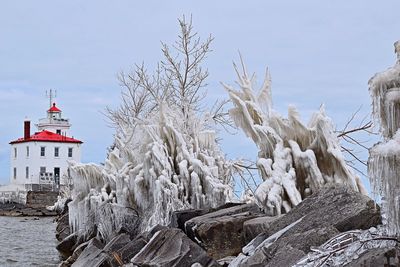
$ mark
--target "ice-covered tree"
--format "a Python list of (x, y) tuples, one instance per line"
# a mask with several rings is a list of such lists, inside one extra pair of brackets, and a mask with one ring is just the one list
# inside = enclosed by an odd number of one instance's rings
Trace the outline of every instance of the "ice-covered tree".
[[(122, 102), (117, 110), (108, 109), (108, 115), (116, 129), (115, 139), (103, 166), (91, 164), (72, 164), (71, 168), (74, 181), (73, 200), (69, 205), (70, 211), (70, 223), (73, 229), (87, 236), (93, 232), (93, 222), (101, 221), (104, 227), (98, 227), (100, 236), (107, 239), (116, 226), (114, 216), (110, 216), (108, 209), (99, 209), (106, 204), (120, 211), (122, 207), (134, 209), (142, 221), (141, 229), (146, 229), (157, 224), (167, 224), (173, 211), (178, 209), (215, 207), (223, 204), (232, 198), (231, 164), (225, 158), (216, 141), (216, 132), (210, 127), (212, 119), (217, 117), (204, 112), (199, 108), (204, 94), (205, 80), (209, 74), (201, 65), (210, 51), (211, 36), (204, 41), (193, 31), (192, 20), (179, 19), (180, 34), (173, 46), (162, 43), (163, 59), (159, 62), (155, 71), (150, 74), (143, 64), (136, 66), (130, 74), (121, 73), (119, 79), (123, 87)], [(125, 216), (119, 215), (119, 220)]]
[(396, 64), (385, 71), (378, 73), (371, 78), (369, 82), (369, 89), (372, 100), (373, 114), (376, 124), (380, 126), (380, 131), (384, 139), (383, 141), (373, 146), (370, 150), (370, 156), (368, 162), (368, 171), (370, 178), (371, 190), (374, 194), (382, 197), (382, 208), (386, 226), (389, 234), (399, 236), (400, 234), (400, 150), (400, 50), (400, 40), (394, 44), (397, 55), (397, 60)]
[(234, 65), (238, 79), (239, 91), (224, 83), (234, 107), (229, 112), (237, 126), (243, 130), (246, 135), (252, 139), (259, 149), (257, 163), (256, 163), (263, 181), (257, 188), (255, 192), (255, 198), (264, 208), (268, 214), (274, 215), (286, 212), (298, 204), (306, 197), (326, 184), (333, 183), (345, 184), (357, 191), (366, 192), (359, 177), (352, 172), (347, 165), (342, 154), (340, 145), (334, 130), (331, 120), (326, 115), (323, 107), (313, 115), (307, 126), (303, 124), (297, 111), (294, 107), (289, 107), (288, 118), (285, 118), (272, 109), (271, 79), (268, 70), (263, 84), (258, 92), (254, 91), (255, 75), (249, 76), (242, 61), (242, 72)]

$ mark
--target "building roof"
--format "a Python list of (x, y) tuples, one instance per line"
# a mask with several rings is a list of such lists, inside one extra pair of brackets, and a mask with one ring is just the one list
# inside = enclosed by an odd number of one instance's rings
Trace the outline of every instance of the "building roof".
[(61, 112), (61, 110), (60, 109), (56, 107), (56, 103), (53, 103), (53, 106), (47, 111), (50, 112)]
[(29, 139), (20, 138), (9, 143), (12, 144), (27, 142), (49, 142), (70, 143), (83, 143), (82, 141), (69, 137), (65, 136), (45, 130), (44, 130), (40, 132), (37, 132), (33, 135), (28, 138)]

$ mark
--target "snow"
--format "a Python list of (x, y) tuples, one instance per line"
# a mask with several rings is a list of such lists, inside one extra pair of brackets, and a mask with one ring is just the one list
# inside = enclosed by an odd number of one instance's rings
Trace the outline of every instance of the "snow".
[(395, 48), (398, 60), (394, 66), (383, 72), (375, 75), (369, 82), (371, 95), (373, 104), (373, 116), (380, 125), (380, 131), (384, 138), (383, 142), (377, 144), (370, 149), (370, 156), (368, 162), (368, 171), (370, 179), (371, 190), (374, 195), (382, 197), (382, 212), (385, 219), (385, 225), (389, 235), (394, 235), (398, 236), (400, 233), (400, 172), (400, 108), (400, 55), (400, 43), (396, 41)]
[(344, 184), (355, 190), (367, 194), (359, 177), (352, 172), (346, 164), (339, 142), (334, 132), (333, 123), (326, 115), (323, 107), (313, 115), (309, 123), (305, 125), (301, 122), (299, 114), (295, 108), (290, 106), (288, 110), (288, 117), (285, 118), (272, 109), (271, 79), (268, 70), (264, 81), (258, 93), (253, 89), (255, 82), (255, 75), (249, 77), (243, 64), (243, 71), (241, 75), (235, 65), (238, 78), (237, 84), (240, 88), (236, 89), (231, 86), (224, 84), (234, 106), (229, 112), (236, 125), (243, 130), (247, 137), (251, 138), (259, 149), (258, 155), (257, 166), (263, 181), (255, 191), (255, 198), (264, 208), (265, 212), (270, 215), (277, 215), (287, 212), (302, 201), (306, 197), (325, 185), (332, 183)]

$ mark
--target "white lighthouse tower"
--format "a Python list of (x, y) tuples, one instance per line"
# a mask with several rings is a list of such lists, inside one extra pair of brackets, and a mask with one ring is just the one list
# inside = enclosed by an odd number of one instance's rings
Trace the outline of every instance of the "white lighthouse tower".
[(14, 185), (23, 186), (27, 190), (37, 190), (39, 191), (57, 188), (60, 186), (69, 184), (68, 160), (80, 162), (82, 141), (69, 137), (69, 132), (71, 125), (68, 119), (63, 118), (61, 110), (57, 107), (56, 103), (52, 103), (52, 93), (50, 90), (50, 106), (47, 112), (46, 118), (40, 119), (36, 126), (38, 131), (31, 135), (31, 129), (30, 121), (26, 120), (24, 123), (24, 136), (11, 142), (10, 141), (11, 149), (10, 184)]

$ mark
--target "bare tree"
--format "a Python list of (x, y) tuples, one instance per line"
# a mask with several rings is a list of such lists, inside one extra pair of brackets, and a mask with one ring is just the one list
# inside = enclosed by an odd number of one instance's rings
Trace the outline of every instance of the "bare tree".
[(214, 39), (211, 35), (203, 42), (197, 33), (193, 31), (192, 18), (188, 21), (183, 15), (183, 18), (178, 20), (180, 27), (180, 34), (177, 40), (172, 47), (162, 42), (162, 51), (165, 58), (161, 61), (161, 65), (166, 76), (171, 82), (171, 99), (180, 106), (183, 114), (187, 117), (191, 111), (198, 110), (200, 102), (206, 94), (200, 94), (200, 89), (207, 85), (205, 81), (209, 74), (207, 69), (202, 68), (201, 64), (211, 50), (210, 45)]
[[(149, 74), (144, 64), (136, 65), (131, 73), (127, 74), (123, 72), (119, 74), (118, 78), (122, 87), (122, 103), (119, 108), (115, 110), (107, 108), (106, 114), (116, 128), (134, 127), (137, 122), (145, 118), (152, 112), (159, 109), (161, 102), (167, 103), (170, 106), (174, 106), (183, 114), (180, 116), (184, 121), (184, 127), (189, 128), (188, 123), (192, 115), (200, 110), (200, 104), (206, 93), (200, 90), (206, 86), (205, 80), (208, 76), (208, 70), (202, 67), (202, 64), (211, 50), (210, 46), (213, 40), (211, 34), (204, 42), (193, 29), (192, 18), (187, 20), (184, 15), (182, 19), (178, 19), (180, 30), (177, 40), (172, 46), (162, 42), (162, 48), (163, 58), (158, 64), (156, 69), (153, 73)], [(219, 105), (212, 117), (216, 122), (225, 122), (224, 116), (227, 115), (223, 110), (222, 106)]]
[(359, 134), (377, 135), (373, 130), (373, 124), (371, 120), (367, 120), (368, 116), (364, 116), (362, 119), (357, 122), (357, 118), (362, 107), (359, 107), (351, 116), (347, 121), (342, 129), (336, 131), (337, 136), (341, 141), (341, 148), (343, 153), (348, 156), (346, 162), (348, 166), (349, 166), (360, 174), (366, 177), (368, 176), (359, 168), (356, 166), (359, 164), (366, 167), (367, 165), (367, 160), (362, 158), (362, 151), (368, 151), (369, 147), (368, 144), (370, 140), (360, 138)]

